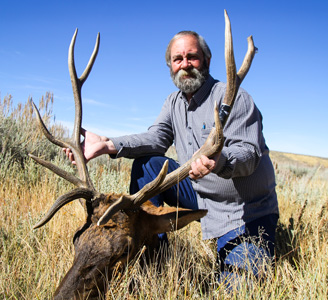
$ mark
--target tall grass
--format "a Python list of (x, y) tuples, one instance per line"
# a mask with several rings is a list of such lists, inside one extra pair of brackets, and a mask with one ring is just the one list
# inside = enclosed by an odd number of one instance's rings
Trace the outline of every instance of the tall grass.
[[(276, 259), (275, 269), (268, 271), (266, 282), (258, 283), (253, 277), (253, 285), (248, 285), (246, 277), (239, 291), (228, 293), (225, 287), (217, 283), (216, 278), (215, 240), (201, 241), (200, 225), (195, 222), (184, 229), (169, 235), (170, 245), (163, 251), (163, 255), (153, 264), (141, 264), (145, 258), (142, 248), (140, 253), (124, 271), (118, 270), (110, 284), (107, 299), (318, 299), (326, 299), (328, 292), (327, 288), (328, 274), (328, 214), (327, 210), (328, 194), (328, 167), (325, 159), (313, 158), (306, 159), (281, 153), (272, 153), (277, 177), (277, 190), (281, 215), (277, 232)], [(72, 188), (70, 184), (28, 159), (27, 153), (32, 152), (44, 157), (70, 172), (75, 172), (58, 149), (45, 140), (38, 130), (29, 103), (16, 107), (12, 107), (12, 100), (10, 96), (0, 100), (0, 181), (0, 299), (50, 299), (54, 291), (72, 263), (74, 254), (72, 239), (74, 232), (84, 222), (84, 211), (77, 201), (62, 208), (48, 224), (34, 231), (32, 227), (49, 208), (57, 197)], [(128, 190), (131, 161), (122, 159), (113, 160), (103, 157), (89, 163), (89, 170), (97, 189), (104, 192), (108, 191), (124, 192)], [(42, 114), (51, 131), (62, 138), (67, 138), (67, 131), (53, 122), (52, 109), (52, 95), (48, 94), (40, 100), (39, 106), (43, 107)]]

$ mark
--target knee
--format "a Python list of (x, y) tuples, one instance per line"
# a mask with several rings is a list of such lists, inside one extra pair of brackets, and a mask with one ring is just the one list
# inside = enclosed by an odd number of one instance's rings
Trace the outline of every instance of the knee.
[(145, 156), (137, 158), (133, 161), (132, 169), (140, 169), (145, 167), (158, 166), (162, 166), (166, 159), (164, 156)]
[(253, 273), (253, 275), (257, 276), (267, 269), (270, 264), (272, 258), (269, 252), (263, 247), (248, 242), (244, 242), (233, 249), (227, 256), (224, 262), (227, 265), (236, 267), (237, 269), (241, 269)]
[(136, 158), (134, 161), (132, 167), (132, 174), (136, 172), (137, 173), (141, 172), (145, 173), (154, 174), (156, 175), (155, 178), (161, 170), (165, 161), (169, 159), (169, 166), (168, 173), (179, 167), (179, 165), (173, 160), (167, 157), (163, 156), (142, 156), (144, 157)]
[(155, 179), (160, 171), (165, 160), (165, 157), (159, 156), (142, 156), (144, 157), (137, 158), (134, 160), (131, 171), (131, 185), (134, 185), (134, 181), (135, 182), (142, 180), (141, 184), (143, 185)]

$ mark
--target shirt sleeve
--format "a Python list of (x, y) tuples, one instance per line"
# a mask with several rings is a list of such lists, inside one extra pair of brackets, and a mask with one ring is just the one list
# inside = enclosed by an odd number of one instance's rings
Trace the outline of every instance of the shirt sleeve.
[(224, 132), (225, 142), (217, 166), (213, 172), (217, 174), (221, 177), (227, 179), (236, 177), (247, 176), (254, 172), (260, 161), (263, 151), (267, 150), (262, 132), (262, 117), (260, 111), (258, 110), (251, 97), (246, 91), (241, 90), (238, 94), (230, 115), (225, 127)]
[(173, 134), (171, 116), (171, 102), (169, 97), (165, 102), (163, 106), (159, 115), (153, 125), (149, 127), (147, 132), (137, 134), (122, 136), (120, 137), (110, 138), (118, 152), (116, 156), (110, 156), (113, 158), (123, 157), (130, 158), (136, 158), (141, 156), (150, 155), (164, 155), (168, 148), (172, 145), (173, 141)]

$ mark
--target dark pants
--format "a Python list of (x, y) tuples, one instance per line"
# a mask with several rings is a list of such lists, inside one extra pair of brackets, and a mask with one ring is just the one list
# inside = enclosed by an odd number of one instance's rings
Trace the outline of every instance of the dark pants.
[[(236, 269), (240, 270), (251, 271), (254, 275), (259, 276), (262, 270), (262, 265), (267, 265), (267, 263), (274, 255), (275, 230), (277, 225), (278, 215), (272, 214), (251, 222), (237, 229), (231, 231), (222, 236), (217, 238), (217, 244), (218, 262), (220, 266), (220, 280), (230, 281), (231, 277), (236, 277)], [(189, 177), (177, 184), (161, 194), (150, 199), (154, 205), (161, 206), (165, 203), (171, 206), (177, 206), (192, 209), (198, 209), (197, 197)], [(163, 164), (168, 158), (163, 156), (147, 156), (136, 159), (133, 164), (131, 176), (130, 193), (135, 193), (139, 190), (146, 184), (156, 178), (160, 171)], [(180, 166), (174, 160), (169, 159), (169, 173)], [(163, 241), (167, 241), (165, 234), (159, 236)]]
[(269, 215), (262, 217), (250, 222), (239, 228), (231, 231), (222, 236), (217, 239), (217, 259), (220, 269), (219, 281), (226, 284), (231, 289), (236, 287), (243, 282), (242, 274), (246, 272), (251, 272), (257, 279), (264, 279), (267, 272), (268, 267), (273, 264), (275, 236), (275, 231), (277, 226), (278, 216), (277, 214), (269, 214)]
[[(137, 159), (134, 161), (131, 174), (130, 193), (131, 194), (135, 193), (141, 189), (145, 185), (149, 182), (156, 178), (160, 171), (165, 161), (169, 159), (169, 163), (168, 172), (169, 173), (178, 168), (179, 166), (177, 162), (164, 156), (146, 156)], [(198, 209), (197, 196), (188, 177), (177, 185), (174, 186), (160, 194), (150, 199), (152, 203), (156, 206), (161, 206), (165, 203), (171, 206), (177, 206), (179, 203), (179, 207), (193, 209)]]

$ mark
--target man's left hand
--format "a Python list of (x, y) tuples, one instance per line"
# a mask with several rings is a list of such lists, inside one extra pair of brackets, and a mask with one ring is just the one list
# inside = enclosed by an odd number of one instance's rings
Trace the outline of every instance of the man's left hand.
[(189, 173), (190, 178), (194, 180), (202, 178), (211, 172), (215, 167), (219, 158), (219, 154), (213, 158), (209, 158), (204, 155), (200, 155), (202, 156), (199, 158), (191, 164), (191, 169)]

